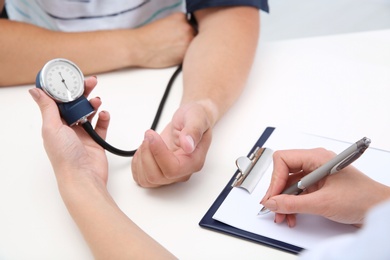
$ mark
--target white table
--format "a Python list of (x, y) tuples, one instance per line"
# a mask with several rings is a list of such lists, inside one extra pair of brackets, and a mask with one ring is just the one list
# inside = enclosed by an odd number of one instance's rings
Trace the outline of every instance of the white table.
[[(246, 154), (266, 126), (286, 127), (351, 142), (365, 136), (372, 138), (372, 147), (390, 150), (390, 101), (390, 51), (390, 30), (311, 38), (261, 44), (247, 87), (239, 100), (215, 128), (213, 140), (204, 168), (187, 182), (156, 189), (144, 189), (137, 186), (131, 178), (130, 159), (109, 155), (110, 169), (109, 190), (121, 209), (141, 227), (181, 259), (248, 259), (252, 258), (275, 259), (296, 259), (294, 255), (222, 234), (200, 228), (197, 224), (235, 171), (235, 158)], [(59, 195), (52, 170), (43, 148), (40, 134), (41, 120), (38, 108), (27, 92), (31, 85), (0, 89), (0, 104), (2, 115), (0, 162), (1, 179), (0, 184), (0, 259), (92, 259), (89, 249), (69, 215)], [(124, 149), (136, 148), (142, 140), (144, 132), (150, 125), (167, 81), (174, 69), (161, 70), (131, 70), (99, 75), (99, 84), (93, 95), (100, 96), (104, 104), (103, 108), (110, 111), (112, 118), (108, 139), (109, 143)], [(164, 126), (177, 106), (181, 96), (181, 77), (173, 89), (162, 118), (160, 126)]]

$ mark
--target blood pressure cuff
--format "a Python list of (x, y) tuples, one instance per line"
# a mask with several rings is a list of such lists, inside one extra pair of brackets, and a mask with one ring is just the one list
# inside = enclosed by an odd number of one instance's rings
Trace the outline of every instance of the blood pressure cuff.
[(188, 13), (192, 13), (195, 11), (206, 8), (213, 7), (239, 6), (251, 6), (257, 8), (266, 12), (269, 12), (268, 0), (211, 0), (207, 1), (201, 0), (186, 0), (186, 8)]
[(0, 20), (1, 18), (8, 19), (8, 15), (7, 14), (5, 6), (3, 9), (4, 10), (0, 10)]

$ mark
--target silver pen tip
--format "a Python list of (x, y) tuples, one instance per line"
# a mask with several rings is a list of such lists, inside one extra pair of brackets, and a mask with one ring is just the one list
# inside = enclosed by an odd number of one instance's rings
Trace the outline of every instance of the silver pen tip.
[(261, 216), (259, 215), (264, 215), (270, 212), (270, 210), (264, 207), (258, 212), (258, 214), (256, 215)]
[(370, 139), (366, 137), (364, 137), (364, 142), (366, 146), (369, 146), (371, 142), (371, 139)]

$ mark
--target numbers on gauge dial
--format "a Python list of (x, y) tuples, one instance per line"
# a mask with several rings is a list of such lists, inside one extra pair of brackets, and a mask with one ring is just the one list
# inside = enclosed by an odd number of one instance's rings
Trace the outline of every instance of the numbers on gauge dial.
[(53, 64), (48, 69), (46, 75), (46, 86), (50, 93), (54, 96), (58, 98), (63, 100), (67, 100), (71, 101), (76, 99), (83, 93), (84, 89), (83, 83), (83, 79), (79, 71), (75, 67), (70, 64), (62, 63), (58, 62)]

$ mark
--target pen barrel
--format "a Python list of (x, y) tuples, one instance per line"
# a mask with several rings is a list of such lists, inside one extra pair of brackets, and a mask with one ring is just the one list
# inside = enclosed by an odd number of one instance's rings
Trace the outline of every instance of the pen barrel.
[(349, 157), (354, 154), (355, 154), (359, 146), (355, 143), (349, 147), (341, 153), (333, 158), (329, 161), (312, 172), (301, 179), (299, 187), (300, 189), (304, 189), (316, 183), (331, 173), (333, 173), (337, 171), (337, 166), (344, 161)]
[(282, 194), (297, 195), (299, 195), (303, 190), (298, 187), (300, 182), (299, 182), (297, 183), (296, 183), (292, 185), (288, 188), (282, 192)]

